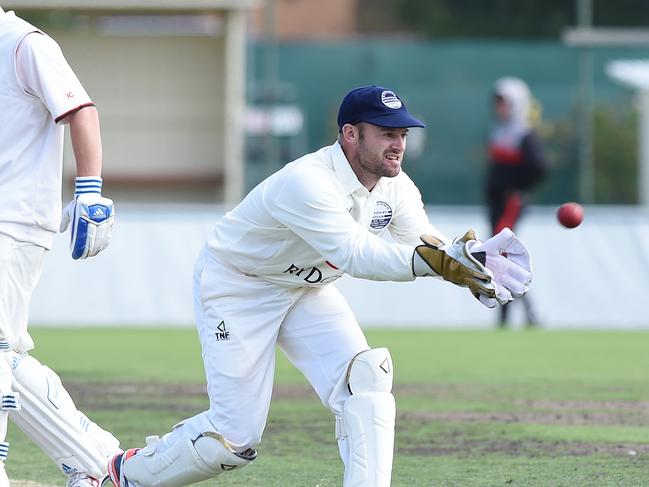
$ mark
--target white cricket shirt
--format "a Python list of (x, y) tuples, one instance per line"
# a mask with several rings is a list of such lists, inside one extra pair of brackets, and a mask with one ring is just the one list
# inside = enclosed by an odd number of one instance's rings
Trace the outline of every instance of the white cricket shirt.
[[(286, 165), (254, 188), (239, 205), (225, 215), (217, 224), (207, 243), (209, 249), (219, 258), (245, 273), (287, 286), (321, 286), (333, 281), (344, 273), (371, 280), (409, 281), (414, 279), (412, 264), (414, 247), (421, 243), (419, 235), (432, 234), (444, 240), (449, 240), (430, 224), (419, 191), (409, 177), (402, 171), (394, 178), (382, 178), (370, 193), (359, 181), (346, 158), (338, 142)], [(393, 242), (382, 239), (389, 234)]]
[(33, 26), (10, 12), (0, 11), (0, 232), (20, 241), (33, 243), (47, 248), (51, 247), (53, 236), (58, 230), (61, 214), (62, 161), (64, 129), (67, 115), (82, 107), (92, 105), (92, 102), (69, 66), (56, 42)]

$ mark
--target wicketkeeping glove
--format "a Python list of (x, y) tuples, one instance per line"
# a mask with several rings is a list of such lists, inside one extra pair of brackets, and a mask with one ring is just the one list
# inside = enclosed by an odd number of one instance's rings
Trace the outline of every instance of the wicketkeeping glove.
[(102, 179), (98, 177), (77, 177), (75, 184), (75, 198), (64, 208), (61, 222), (60, 231), (64, 232), (70, 224), (72, 224), (70, 246), (72, 259), (84, 259), (95, 255), (107, 247), (110, 241), (114, 219), (114, 206), (112, 200), (101, 196)]
[(413, 269), (416, 276), (440, 276), (445, 280), (462, 287), (468, 287), (472, 294), (488, 307), (494, 307), (496, 303), (495, 299), (497, 292), (491, 271), (469, 252), (470, 245), (477, 241), (474, 230), (468, 230), (463, 237), (456, 238), (449, 245), (436, 238), (428, 235), (424, 235), (420, 237), (424, 245), (416, 246), (413, 258)]
[(528, 290), (532, 278), (531, 265), (531, 258), (528, 250), (509, 228), (506, 228), (485, 242), (471, 242), (467, 244), (468, 250), (472, 255), (485, 263), (486, 268), (490, 270), (497, 290), (496, 299), (502, 304), (524, 295)]

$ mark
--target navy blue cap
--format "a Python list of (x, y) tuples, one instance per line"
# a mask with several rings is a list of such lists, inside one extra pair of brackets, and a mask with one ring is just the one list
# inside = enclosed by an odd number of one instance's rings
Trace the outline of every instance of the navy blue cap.
[(354, 89), (345, 96), (340, 105), (337, 122), (340, 130), (346, 124), (356, 124), (360, 122), (366, 122), (377, 126), (393, 128), (425, 127), (424, 123), (410, 115), (403, 102), (394, 91), (383, 87), (373, 85)]

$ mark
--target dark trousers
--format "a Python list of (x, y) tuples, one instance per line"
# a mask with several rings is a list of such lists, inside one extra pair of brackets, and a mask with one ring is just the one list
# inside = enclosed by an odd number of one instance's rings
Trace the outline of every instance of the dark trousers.
[[(513, 230), (520, 218), (525, 208), (525, 193), (518, 191), (513, 191), (509, 192), (490, 192), (488, 196), (490, 222), (493, 236), (503, 229), (507, 227)], [(526, 320), (528, 325), (533, 325), (538, 324), (532, 303), (528, 294), (521, 299), (525, 309)], [(500, 306), (499, 327), (507, 327), (508, 313), (511, 303)]]

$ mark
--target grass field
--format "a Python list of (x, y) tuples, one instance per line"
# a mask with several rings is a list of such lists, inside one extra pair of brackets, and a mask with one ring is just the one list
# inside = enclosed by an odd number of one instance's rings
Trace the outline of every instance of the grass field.
[[(649, 333), (633, 332), (368, 330), (367, 334), (372, 346), (389, 346), (394, 359), (398, 425), (392, 486), (649, 486)], [(34, 355), (59, 373), (78, 405), (91, 418), (116, 434), (124, 447), (142, 446), (145, 435), (165, 433), (177, 421), (201, 411), (207, 406), (198, 342), (193, 329), (94, 329), (72, 330), (34, 329), (33, 333), (37, 346)], [(274, 398), (259, 458), (250, 467), (223, 475), (202, 485), (245, 486), (340, 486), (342, 469), (333, 435), (333, 421), (302, 378), (279, 354)], [(36, 481), (53, 485), (65, 485), (62, 474), (10, 424), (11, 451), (7, 465), (10, 478)]]

